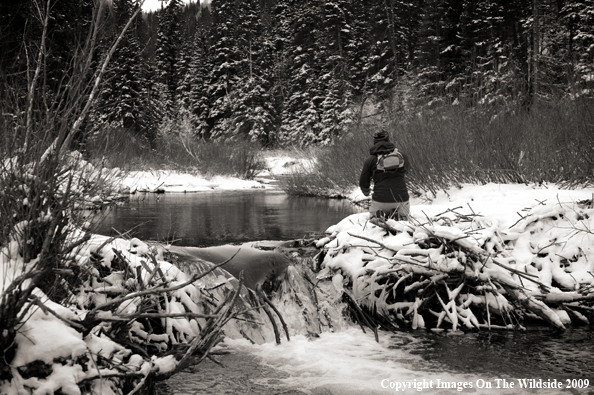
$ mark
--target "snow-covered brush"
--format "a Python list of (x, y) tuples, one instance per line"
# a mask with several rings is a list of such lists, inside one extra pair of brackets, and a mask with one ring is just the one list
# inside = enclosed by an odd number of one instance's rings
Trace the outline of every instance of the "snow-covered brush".
[[(589, 202), (557, 203), (536, 206), (509, 229), (500, 228), (496, 220), (488, 220), (474, 213), (462, 214), (455, 210), (449, 210), (423, 223), (388, 221), (368, 221), (368, 214), (355, 214), (328, 229), (327, 236), (317, 242), (323, 261), (319, 278), (332, 278), (335, 287), (364, 310), (356, 309), (356, 315), (368, 326), (384, 325), (388, 330), (390, 326), (456, 330), (499, 329), (520, 329), (534, 320), (546, 323), (558, 330), (564, 330), (568, 323), (590, 323), (594, 297), (594, 210)], [(378, 323), (372, 322), (366, 315), (373, 317)]]
[(28, 381), (27, 388), (32, 389), (50, 390), (45, 387), (48, 383), (39, 382), (39, 364), (46, 375), (52, 372), (62, 378), (65, 372), (55, 364), (67, 356), (74, 358), (72, 353), (62, 354), (66, 350), (76, 350), (76, 339), (82, 338), (81, 312), (64, 308), (62, 304), (94, 277), (92, 267), (75, 263), (92, 235), (86, 231), (86, 213), (81, 208), (95, 205), (91, 196), (110, 197), (117, 191), (118, 182), (114, 181), (115, 173), (97, 169), (83, 159), (80, 154), (50, 155), (42, 164), (39, 160), (39, 151), (34, 148), (3, 152), (10, 154), (0, 164), (0, 344), (4, 357), (0, 361), (0, 376), (2, 380), (2, 393), (11, 393), (17, 387), (10, 387), (18, 377)]
[[(71, 267), (88, 274), (70, 286), (71, 296), (60, 304), (54, 302), (37, 288), (31, 290), (31, 295), (23, 305), (28, 314), (15, 328), (12, 347), (4, 359), (5, 367), (0, 386), (2, 394), (17, 394), (59, 390), (66, 394), (94, 393), (132, 394), (150, 382), (165, 379), (189, 363), (197, 355), (198, 362), (207, 357), (210, 350), (223, 339), (223, 331), (234, 318), (249, 318), (254, 307), (240, 297), (246, 293), (241, 276), (233, 285), (228, 279), (212, 274), (224, 263), (209, 266), (198, 273), (187, 275), (169, 262), (160, 260), (161, 254), (139, 240), (110, 239), (100, 236), (92, 236), (72, 258)], [(8, 261), (3, 259), (3, 268), (9, 265), (24, 266), (22, 258)], [(5, 248), (3, 252), (5, 257), (10, 252)]]

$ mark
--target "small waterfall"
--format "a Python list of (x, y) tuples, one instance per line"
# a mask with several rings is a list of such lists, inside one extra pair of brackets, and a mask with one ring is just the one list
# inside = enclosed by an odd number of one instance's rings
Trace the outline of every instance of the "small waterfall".
[(324, 332), (331, 332), (343, 330), (350, 325), (345, 317), (346, 305), (342, 300), (341, 294), (337, 292), (330, 282), (318, 280), (315, 274), (303, 260), (298, 260), (302, 261), (288, 267), (282, 280), (278, 291), (272, 301), (277, 305), (293, 334), (299, 334), (309, 336), (317, 336)]
[[(308, 257), (292, 256), (277, 249), (274, 256), (271, 251), (264, 251), (256, 248), (248, 247), (248, 251), (244, 252), (243, 277), (254, 278), (253, 273), (244, 273), (250, 270), (249, 265), (244, 265), (245, 261), (251, 261), (251, 270), (260, 272), (265, 265), (269, 271), (271, 267), (278, 268), (279, 264), (269, 261), (270, 256), (283, 262), (279, 265), (284, 269), (262, 277), (265, 281), (258, 283), (249, 283), (251, 289), (244, 285), (236, 306), (237, 313), (242, 312), (237, 319), (230, 321), (224, 328), (225, 335), (232, 339), (246, 339), (255, 344), (274, 342), (280, 334), (282, 341), (286, 341), (283, 326), (283, 320), (290, 336), (303, 335), (309, 337), (318, 337), (321, 333), (341, 331), (352, 326), (347, 316), (347, 304), (342, 301), (342, 292), (337, 291), (332, 282), (325, 279), (318, 279), (312, 269), (312, 258)], [(198, 258), (206, 251), (211, 257), (214, 247), (203, 248), (185, 248), (172, 251), (180, 257), (175, 264), (184, 272), (190, 275), (208, 270), (212, 267), (212, 263)], [(219, 290), (222, 299), (224, 292), (237, 287), (239, 282), (223, 265), (202, 279), (204, 288), (210, 291)], [(238, 247), (225, 246), (219, 251), (236, 252)], [(262, 293), (271, 302), (272, 308), (261, 298)], [(285, 259), (289, 256), (290, 265), (285, 264)], [(273, 309), (277, 310), (279, 314), (274, 314)], [(226, 255), (220, 258), (222, 262)]]

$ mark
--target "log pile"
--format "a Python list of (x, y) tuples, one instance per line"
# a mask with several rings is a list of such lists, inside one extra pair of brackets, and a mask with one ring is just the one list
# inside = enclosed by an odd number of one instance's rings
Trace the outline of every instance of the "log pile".
[(364, 325), (372, 327), (426, 329), (441, 331), (512, 329), (521, 330), (531, 323), (544, 324), (562, 332), (568, 324), (588, 324), (592, 322), (594, 294), (594, 214), (591, 201), (582, 202), (541, 204), (531, 209), (513, 226), (503, 229), (496, 219), (486, 218), (475, 213), (465, 214), (457, 207), (423, 222), (370, 219), (367, 213), (355, 214), (328, 229), (325, 236), (316, 242), (321, 250), (318, 257), (318, 279), (330, 279), (337, 290), (341, 291), (354, 309), (354, 316)]

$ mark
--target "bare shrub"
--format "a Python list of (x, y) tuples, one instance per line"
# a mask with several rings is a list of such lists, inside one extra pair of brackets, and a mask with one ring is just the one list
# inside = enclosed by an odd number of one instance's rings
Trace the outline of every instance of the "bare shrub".
[(421, 112), (396, 119), (377, 119), (355, 126), (329, 147), (310, 151), (318, 166), (282, 180), (282, 186), (288, 193), (325, 196), (336, 194), (336, 190), (349, 190), (357, 185), (362, 164), (372, 143), (371, 136), (374, 131), (385, 127), (391, 134), (391, 140), (410, 157), (411, 170), (407, 176), (409, 188), (413, 194), (433, 192), (466, 183), (536, 183), (549, 182), (569, 186), (586, 185), (591, 184), (594, 173), (594, 162), (591, 155), (594, 144), (594, 136), (591, 132), (594, 121), (594, 112), (591, 100), (583, 99), (574, 101), (564, 101), (539, 107), (530, 112), (509, 112), (497, 114), (487, 111), (449, 106)]

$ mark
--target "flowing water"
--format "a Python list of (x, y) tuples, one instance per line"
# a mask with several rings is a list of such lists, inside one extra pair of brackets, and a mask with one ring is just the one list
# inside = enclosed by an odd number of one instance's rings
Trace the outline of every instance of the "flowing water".
[[(216, 350), (216, 358), (224, 367), (208, 360), (174, 376), (159, 388), (165, 394), (312, 394), (317, 395), (411, 393), (447, 394), (464, 393), (489, 394), (558, 394), (594, 394), (594, 332), (588, 327), (571, 327), (564, 334), (555, 334), (547, 328), (531, 328), (526, 332), (486, 332), (452, 335), (422, 331), (380, 332), (378, 343), (371, 332), (366, 333), (344, 318), (343, 324), (314, 338), (296, 330), (290, 341), (283, 340), (282, 344), (252, 344), (245, 340), (226, 339)], [(121, 232), (132, 229), (136, 237), (147, 240), (177, 240), (176, 245), (203, 246), (259, 240), (291, 240), (324, 230), (348, 215), (358, 211), (347, 202), (335, 200), (289, 197), (277, 191), (254, 191), (186, 194), (137, 195), (129, 202), (110, 210), (101, 225), (100, 233), (109, 234), (112, 228)], [(284, 316), (297, 315), (300, 306), (281, 306)], [(554, 384), (561, 388), (547, 389), (539, 387)], [(521, 388), (522, 383), (532, 388)]]

